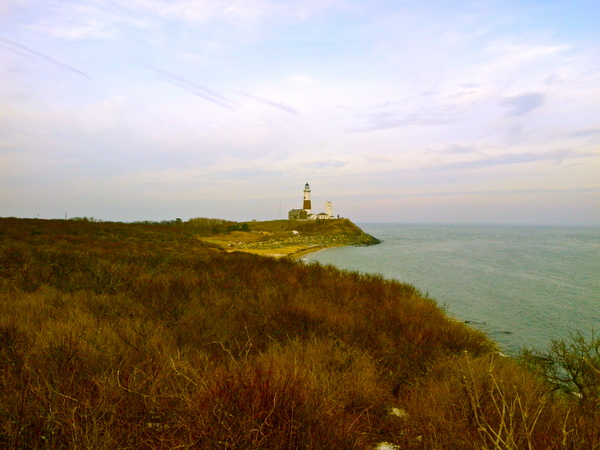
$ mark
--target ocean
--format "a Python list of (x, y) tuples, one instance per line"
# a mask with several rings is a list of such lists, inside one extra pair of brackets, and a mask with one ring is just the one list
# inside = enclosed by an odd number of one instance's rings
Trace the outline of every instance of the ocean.
[(485, 332), (500, 345), (503, 352), (515, 355), (524, 347), (545, 350), (553, 339), (567, 338), (570, 332), (579, 331), (589, 337), (594, 329), (600, 333), (600, 227), (552, 226), (464, 225), (365, 224), (357, 224), (366, 232), (384, 241), (380, 244), (368, 247), (345, 247), (331, 248), (310, 254), (303, 258), (307, 262), (314, 261), (364, 273), (375, 273), (413, 285), (443, 306), (449, 315)]

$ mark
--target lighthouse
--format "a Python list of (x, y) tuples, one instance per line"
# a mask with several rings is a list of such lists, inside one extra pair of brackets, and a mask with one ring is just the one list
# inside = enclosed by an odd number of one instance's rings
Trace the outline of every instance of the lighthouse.
[(303, 208), (309, 215), (311, 212), (311, 193), (309, 183), (306, 183), (305, 186), (304, 191), (303, 204)]
[(303, 193), (303, 204), (302, 209), (293, 209), (288, 212), (288, 218), (291, 220), (306, 220), (310, 219), (314, 220), (321, 219), (333, 219), (332, 210), (332, 202), (328, 200), (325, 204), (326, 212), (316, 214), (312, 213), (311, 194), (310, 186), (308, 182), (305, 185)]

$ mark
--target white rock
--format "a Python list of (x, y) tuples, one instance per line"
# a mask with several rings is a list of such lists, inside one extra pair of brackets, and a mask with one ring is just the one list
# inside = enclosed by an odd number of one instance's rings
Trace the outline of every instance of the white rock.
[(408, 412), (403, 409), (398, 408), (394, 407), (391, 407), (389, 413), (391, 415), (400, 418), (404, 419), (408, 418)]

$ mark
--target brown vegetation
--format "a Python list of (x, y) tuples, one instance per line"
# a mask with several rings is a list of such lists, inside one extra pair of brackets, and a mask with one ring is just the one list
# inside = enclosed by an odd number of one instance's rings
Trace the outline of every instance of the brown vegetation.
[(374, 448), (378, 442), (390, 442), (402, 448), (476, 449), (487, 448), (599, 448), (598, 405), (561, 395), (539, 373), (495, 355), (493, 344), (483, 334), (447, 317), (441, 309), (412, 286), (385, 279), (287, 259), (278, 260), (240, 252), (228, 253), (197, 238), (223, 232), (226, 222), (127, 224), (84, 221), (0, 219), (0, 446), (4, 448), (145, 448), (258, 449), (291, 448), (327, 449)]

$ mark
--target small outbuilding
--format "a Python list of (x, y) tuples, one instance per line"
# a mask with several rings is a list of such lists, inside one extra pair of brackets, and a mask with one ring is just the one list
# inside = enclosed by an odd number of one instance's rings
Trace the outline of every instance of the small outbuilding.
[(308, 218), (308, 214), (306, 210), (302, 209), (293, 209), (288, 212), (288, 218), (291, 220), (307, 220)]

